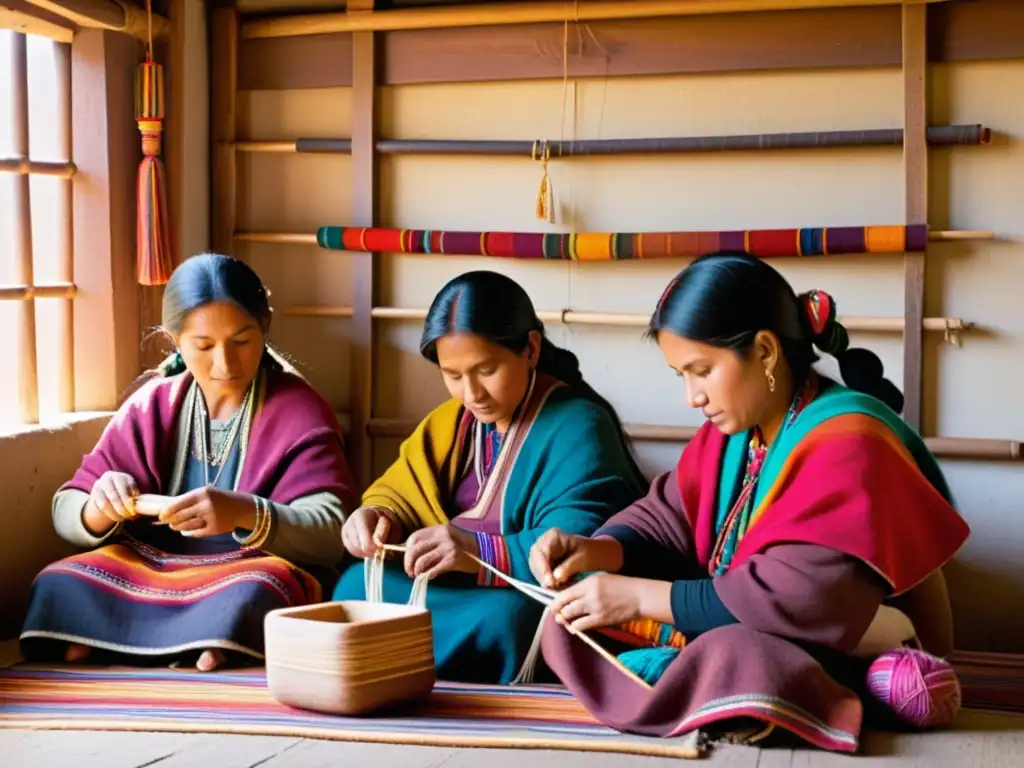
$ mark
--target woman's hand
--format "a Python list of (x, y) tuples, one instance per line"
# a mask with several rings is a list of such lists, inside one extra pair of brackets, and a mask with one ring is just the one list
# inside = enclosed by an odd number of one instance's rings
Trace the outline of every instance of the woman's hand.
[(238, 528), (251, 530), (255, 526), (256, 516), (256, 503), (252, 495), (220, 489), (211, 485), (193, 490), (177, 497), (158, 516), (157, 521), (188, 537), (204, 538), (231, 532)]
[(671, 582), (661, 582), (606, 573), (600, 573), (589, 577), (557, 594), (551, 608), (556, 621), (561, 624), (570, 624), (575, 629), (580, 631), (617, 625), (644, 617), (662, 620), (666, 614), (671, 617)]
[(618, 541), (609, 537), (600, 537), (593, 539), (565, 533), (557, 529), (549, 529), (532, 545), (529, 557), (529, 567), (540, 585), (549, 589), (557, 589), (562, 587), (578, 574), (596, 571), (616, 572), (622, 567), (623, 551)]
[(95, 510), (114, 524), (127, 520), (132, 520), (138, 516), (134, 507), (134, 499), (139, 493), (135, 479), (126, 473), (109, 471), (102, 474), (95, 483), (90, 494), (89, 501)]
[(479, 550), (475, 536), (452, 525), (434, 525), (416, 531), (407, 539), (404, 561), (405, 571), (410, 578), (425, 574), (428, 579), (433, 579), (444, 573), (453, 571), (469, 573), (477, 573), (480, 566), (466, 554), (467, 552), (479, 558)]
[(347, 519), (342, 529), (342, 542), (348, 552), (356, 558), (364, 559), (372, 557), (378, 549), (375, 539), (382, 543), (397, 544), (402, 534), (401, 526), (388, 510), (380, 507), (361, 507), (352, 513)]

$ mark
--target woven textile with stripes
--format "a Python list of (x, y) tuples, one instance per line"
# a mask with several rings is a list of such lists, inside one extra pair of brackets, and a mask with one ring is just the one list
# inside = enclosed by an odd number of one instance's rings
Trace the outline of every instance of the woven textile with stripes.
[(925, 251), (927, 239), (927, 225), (842, 227), (706, 232), (594, 233), (565, 234), (494, 232), (465, 232), (329, 226), (318, 228), (317, 241), (321, 248), (346, 251), (483, 256), (515, 258), (592, 261), (678, 258), (691, 258), (721, 250), (744, 251), (761, 258), (862, 254), (893, 254)]
[(165, 731), (187, 733), (231, 733), (301, 737), (333, 740), (462, 747), (563, 749), (684, 758), (700, 757), (698, 731), (674, 738), (654, 738), (621, 733), (598, 723), (566, 689), (553, 686), (502, 686), (438, 683), (430, 697), (414, 707), (361, 717), (340, 717), (286, 707), (272, 698), (262, 669), (207, 673), (161, 669), (17, 666), (0, 670), (0, 728), (71, 729), (118, 731)]

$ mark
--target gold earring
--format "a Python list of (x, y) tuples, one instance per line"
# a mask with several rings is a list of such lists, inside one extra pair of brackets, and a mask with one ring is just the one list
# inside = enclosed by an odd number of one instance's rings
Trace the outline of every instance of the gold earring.
[(773, 374), (770, 370), (766, 369), (765, 370), (766, 377), (768, 381), (769, 391), (774, 393), (776, 386), (776, 382), (775, 378)]

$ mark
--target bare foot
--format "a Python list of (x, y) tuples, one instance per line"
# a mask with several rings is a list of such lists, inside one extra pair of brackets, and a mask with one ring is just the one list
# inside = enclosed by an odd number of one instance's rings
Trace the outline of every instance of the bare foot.
[(89, 656), (91, 649), (87, 646), (79, 644), (70, 644), (66, 650), (65, 655), (65, 663), (79, 663), (83, 661)]
[(196, 663), (196, 668), (202, 672), (210, 672), (214, 670), (225, 662), (225, 657), (219, 650), (213, 649), (208, 649), (203, 652)]

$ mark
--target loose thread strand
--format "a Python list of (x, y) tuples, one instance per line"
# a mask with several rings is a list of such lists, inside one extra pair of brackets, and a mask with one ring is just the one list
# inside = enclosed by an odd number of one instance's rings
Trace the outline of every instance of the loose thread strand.
[[(490, 571), (504, 580), (513, 587), (546, 606), (550, 606), (556, 593), (513, 578), (482, 560), (469, 553), (464, 553), (472, 560), (482, 567)], [(568, 623), (559, 623), (563, 628), (589, 646), (611, 664), (636, 683), (647, 690), (651, 690), (652, 686), (627, 667), (612, 654), (584, 632), (573, 627)], [(383, 543), (375, 538), (374, 542), (378, 547), (378, 553), (387, 551), (403, 553), (407, 550), (404, 546)]]

